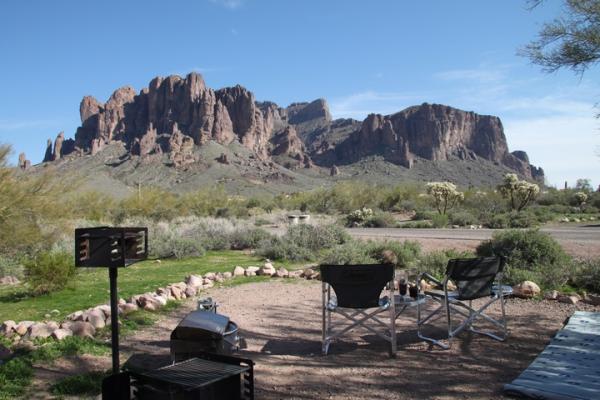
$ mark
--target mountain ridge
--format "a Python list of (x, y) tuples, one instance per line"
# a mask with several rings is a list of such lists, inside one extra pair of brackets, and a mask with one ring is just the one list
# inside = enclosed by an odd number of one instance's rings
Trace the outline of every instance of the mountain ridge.
[[(386, 162), (410, 170), (418, 162), (468, 162), (481, 160), (518, 173), (524, 178), (544, 183), (544, 170), (531, 165), (525, 151), (509, 151), (501, 120), (497, 117), (460, 110), (446, 105), (423, 103), (388, 115), (370, 114), (362, 121), (350, 119), (333, 119), (325, 99), (295, 103), (283, 108), (271, 101), (256, 101), (252, 92), (239, 85), (215, 90), (207, 87), (200, 73), (190, 73), (184, 78), (175, 75), (153, 78), (147, 87), (137, 92), (130, 86), (119, 87), (104, 104), (91, 96), (85, 96), (80, 103), (81, 124), (72, 139), (66, 139), (62, 131), (53, 142), (48, 140), (44, 162), (96, 155), (112, 143), (123, 143), (127, 157), (138, 160), (143, 165), (159, 162), (180, 169), (202, 162), (198, 149), (212, 141), (226, 147), (237, 142), (259, 161), (270, 168), (281, 166), (289, 170), (325, 169), (333, 174), (338, 166), (349, 166), (369, 157), (380, 157)], [(224, 152), (220, 161), (230, 162)]]

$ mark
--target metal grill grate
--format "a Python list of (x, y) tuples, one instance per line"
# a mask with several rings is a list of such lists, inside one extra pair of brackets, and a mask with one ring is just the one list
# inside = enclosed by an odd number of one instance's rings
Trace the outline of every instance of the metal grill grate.
[(191, 359), (155, 370), (137, 374), (143, 377), (180, 386), (183, 390), (190, 391), (209, 385), (229, 377), (244, 373), (251, 368), (248, 366), (239, 366), (196, 358)]

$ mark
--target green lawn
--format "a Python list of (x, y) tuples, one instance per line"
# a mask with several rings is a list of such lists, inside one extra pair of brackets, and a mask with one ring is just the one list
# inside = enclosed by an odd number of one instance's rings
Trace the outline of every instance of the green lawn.
[[(57, 292), (37, 297), (29, 297), (25, 289), (21, 287), (0, 290), (0, 322), (11, 319), (16, 321), (29, 320), (41, 320), (45, 319), (44, 315), (49, 313), (53, 310), (59, 310), (61, 314), (53, 315), (52, 319), (61, 320), (69, 313), (108, 302), (109, 294), (108, 273), (107, 269), (81, 269), (68, 287)], [(185, 276), (191, 273), (198, 274), (203, 274), (210, 271), (219, 272), (232, 271), (235, 266), (262, 265), (262, 259), (239, 251), (208, 251), (205, 256), (184, 260), (164, 260), (160, 263), (149, 261), (136, 264), (119, 270), (118, 283), (119, 294), (123, 299), (135, 294), (153, 291), (158, 287), (184, 280)], [(287, 263), (275, 262), (275, 267), (284, 266), (291, 269), (300, 265), (291, 265)]]

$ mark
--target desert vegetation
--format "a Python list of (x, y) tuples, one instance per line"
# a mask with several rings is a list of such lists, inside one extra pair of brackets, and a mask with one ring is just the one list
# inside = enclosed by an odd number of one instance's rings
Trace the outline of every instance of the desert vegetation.
[[(230, 271), (235, 266), (246, 267), (259, 264), (267, 258), (279, 266), (296, 269), (323, 263), (341, 264), (391, 262), (399, 268), (427, 272), (442, 278), (448, 259), (478, 255), (502, 255), (508, 260), (505, 276), (506, 283), (515, 284), (527, 280), (538, 282), (543, 289), (598, 292), (598, 260), (577, 260), (567, 255), (555, 240), (534, 228), (547, 222), (594, 221), (599, 215), (600, 195), (583, 182), (575, 188), (568, 190), (544, 189), (509, 175), (499, 187), (485, 189), (461, 188), (449, 182), (434, 182), (427, 184), (400, 184), (394, 187), (346, 182), (308, 192), (247, 197), (229, 195), (220, 186), (179, 195), (152, 188), (143, 188), (125, 198), (115, 198), (103, 193), (74, 191), (63, 182), (57, 182), (47, 177), (29, 177), (8, 166), (5, 160), (10, 148), (2, 147), (0, 153), (0, 221), (0, 276), (17, 276), (23, 284), (0, 288), (0, 320), (23, 319), (42, 321), (51, 316), (59, 319), (74, 311), (106, 302), (107, 285), (106, 271), (102, 269), (75, 269), (72, 256), (74, 228), (101, 225), (145, 226), (149, 228), (150, 260), (122, 271), (120, 275), (120, 296), (127, 297), (178, 281), (188, 274)], [(473, 253), (453, 250), (424, 251), (417, 241), (365, 241), (352, 238), (345, 227), (459, 227), (480, 225), (491, 228), (529, 228), (498, 231), (491, 240), (481, 243)], [(95, 338), (69, 338), (59, 343), (37, 339), (32, 348), (15, 350), (17, 356), (0, 366), (1, 399), (21, 394), (31, 380), (33, 363), (73, 354), (106, 354), (105, 330), (100, 330)], [(67, 395), (97, 385), (103, 375), (99, 373), (59, 383), (51, 390), (57, 395)], [(142, 310), (123, 318), (124, 333), (154, 322), (156, 315)], [(287, 215), (298, 213), (318, 215), (317, 222), (289, 226)], [(284, 232), (276, 234), (268, 227), (285, 227)], [(8, 339), (2, 337), (3, 346), (13, 346)]]

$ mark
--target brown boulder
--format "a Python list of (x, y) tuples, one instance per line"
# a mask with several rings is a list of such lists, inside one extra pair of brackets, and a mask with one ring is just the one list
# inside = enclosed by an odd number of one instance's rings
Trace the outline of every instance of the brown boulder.
[(92, 324), (88, 322), (81, 321), (77, 321), (70, 324), (69, 328), (72, 332), (74, 336), (85, 337), (93, 338), (96, 332), (96, 330)]
[(533, 282), (529, 281), (525, 281), (513, 287), (513, 295), (517, 297), (526, 298), (530, 298), (540, 295), (541, 290), (537, 284)]

